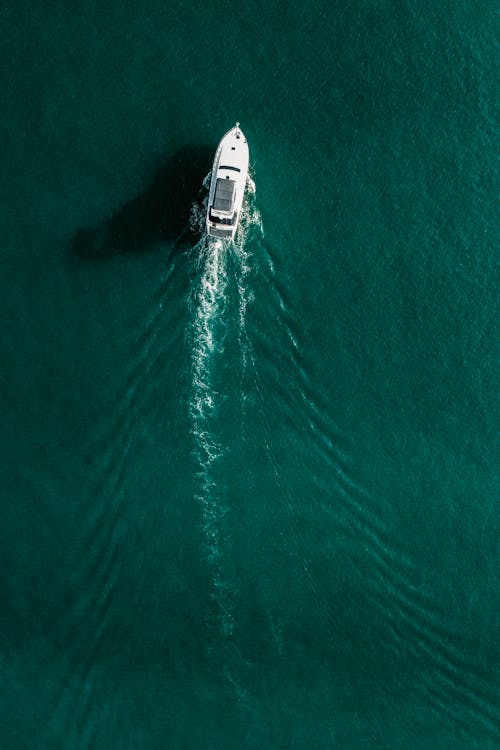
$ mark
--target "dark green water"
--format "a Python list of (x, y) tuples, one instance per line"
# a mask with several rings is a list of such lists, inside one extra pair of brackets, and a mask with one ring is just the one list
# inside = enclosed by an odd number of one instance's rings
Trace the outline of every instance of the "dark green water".
[[(0, 720), (0, 750), (71, 749), (419, 750), (491, 750), (500, 746), (498, 455), (495, 445), (498, 422), (498, 150), (498, 22), (494, 3), (458, 2), (240, 3), (72, 3), (7, 2), (1, 7), (1, 205)], [(196, 230), (205, 195), (202, 189), (218, 140), (239, 119), (248, 140), (256, 194), (249, 195), (239, 237), (230, 249), (210, 244)]]

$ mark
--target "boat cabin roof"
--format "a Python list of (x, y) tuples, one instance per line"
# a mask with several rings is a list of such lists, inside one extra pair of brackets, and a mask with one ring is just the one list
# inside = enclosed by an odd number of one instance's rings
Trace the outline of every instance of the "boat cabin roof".
[(216, 184), (213, 206), (214, 211), (230, 212), (233, 208), (236, 185), (236, 182), (227, 178), (218, 178)]

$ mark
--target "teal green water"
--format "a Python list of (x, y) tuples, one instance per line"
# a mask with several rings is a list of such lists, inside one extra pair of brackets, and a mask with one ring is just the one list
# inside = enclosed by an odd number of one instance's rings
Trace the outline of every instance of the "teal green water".
[[(80, 749), (411, 750), (485, 750), (500, 747), (498, 611), (498, 326), (498, 22), (493, 3), (460, 2), (240, 3), (114, 3), (6, 3), (1, 8), (1, 298), (0, 748)], [(238, 119), (248, 140), (256, 195), (249, 195), (237, 240), (229, 249), (208, 241), (198, 232), (206, 193), (203, 186), (218, 140)]]

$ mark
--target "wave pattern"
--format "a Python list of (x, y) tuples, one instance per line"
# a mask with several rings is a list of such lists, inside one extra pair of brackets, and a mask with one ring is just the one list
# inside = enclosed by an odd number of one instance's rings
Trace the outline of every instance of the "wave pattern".
[[(498, 681), (482, 658), (473, 658), (460, 633), (448, 625), (449, 616), (430, 587), (423, 585), (420, 562), (412, 545), (398, 535), (391, 512), (391, 500), (380, 495), (359, 466), (359, 451), (335, 419), (331, 406), (315, 379), (305, 353), (304, 336), (293, 305), (288, 301), (269, 249), (263, 242), (256, 244), (260, 289), (265, 288), (265, 304), (253, 306), (250, 325), (246, 315), (247, 303), (257, 292), (245, 282), (253, 267), (240, 269), (242, 280), (240, 336), (243, 371), (247, 376), (245, 392), (253, 394), (262, 447), (271, 470), (274, 502), (281, 502), (284, 511), (280, 516), (289, 527), (279, 529), (294, 545), (300, 560), (302, 593), (309, 590), (316, 610), (329, 630), (334, 630), (341, 622), (337, 604), (332, 598), (327, 579), (321, 574), (309, 534), (302, 528), (301, 517), (311, 513), (312, 494), (319, 499), (318, 514), (327, 514), (328, 522), (351, 551), (349, 565), (365, 579), (364, 600), (385, 633), (384, 650), (405, 662), (415, 673), (413, 688), (415, 698), (432, 707), (447, 728), (466, 740), (476, 732), (492, 738), (500, 734), (494, 686)], [(316, 475), (311, 471), (311, 492), (306, 498), (296, 489), (284, 465), (279, 443), (284, 423), (295, 433), (296, 441), (318, 469)], [(280, 613), (270, 604), (267, 616), (271, 637), (280, 653), (287, 649), (280, 630)], [(270, 391), (274, 392), (273, 417), (269, 418), (268, 400)], [(321, 559), (321, 566), (328, 565), (328, 559)], [(400, 681), (407, 685), (408, 675)]]
[(61, 677), (53, 693), (49, 698), (56, 727), (47, 726), (47, 734), (57, 736), (73, 747), (89, 748), (95, 745), (93, 715), (99, 714), (98, 694), (102, 686), (101, 677), (100, 652), (110, 633), (110, 621), (126, 545), (123, 507), (127, 470), (133, 444), (148, 397), (156, 381), (152, 374), (162, 353), (162, 333), (164, 322), (163, 300), (177, 270), (174, 260), (165, 270), (156, 287), (148, 298), (146, 309), (135, 324), (134, 356), (130, 358), (130, 368), (123, 371), (121, 382), (117, 380), (113, 408), (103, 416), (92, 442), (87, 448), (89, 460), (94, 466), (95, 478), (92, 489), (92, 502), (82, 509), (82, 543), (86, 553), (81, 556), (71, 572), (72, 589), (75, 593), (57, 624), (58, 636), (63, 647), (60, 667)]

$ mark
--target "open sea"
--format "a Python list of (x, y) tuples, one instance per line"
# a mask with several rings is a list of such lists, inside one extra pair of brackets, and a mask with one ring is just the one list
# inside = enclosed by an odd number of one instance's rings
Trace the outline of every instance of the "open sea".
[[(491, 0), (316, 0), (129, 2), (3, 0), (0, 12), (1, 110), (0, 305), (0, 750), (495, 750), (500, 747), (500, 605), (498, 240), (500, 18)], [(235, 243), (209, 242), (203, 230), (209, 172), (218, 141), (238, 120), (247, 139), (256, 193), (248, 193)]]

